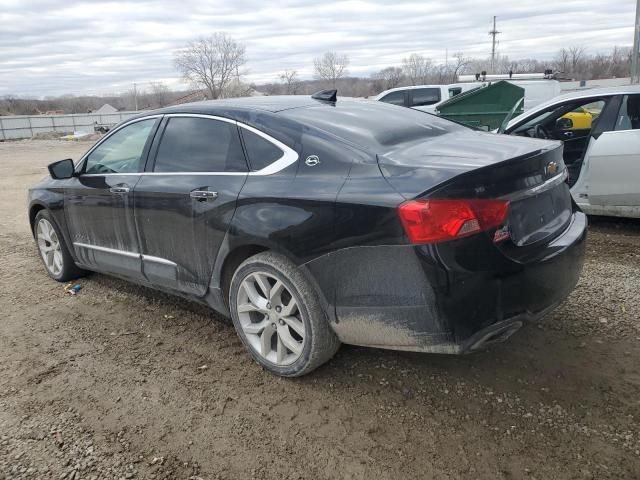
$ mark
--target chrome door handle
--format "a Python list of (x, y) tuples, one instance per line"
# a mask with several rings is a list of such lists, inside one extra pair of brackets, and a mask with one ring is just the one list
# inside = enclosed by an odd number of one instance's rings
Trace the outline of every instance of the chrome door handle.
[(193, 198), (203, 201), (210, 199), (214, 199), (218, 197), (218, 193), (213, 191), (199, 190), (195, 190), (190, 192), (190, 197)]
[(125, 194), (129, 193), (130, 189), (129, 187), (111, 187), (110, 190), (111, 193), (118, 194)]

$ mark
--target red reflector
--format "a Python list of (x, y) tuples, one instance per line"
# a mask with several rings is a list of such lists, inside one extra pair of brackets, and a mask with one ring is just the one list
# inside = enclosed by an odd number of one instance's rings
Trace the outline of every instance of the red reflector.
[(509, 205), (508, 201), (477, 199), (462, 200), (452, 199), (436, 199), (432, 200), (414, 200), (403, 203), (399, 208), (399, 215), (407, 235), (412, 243), (435, 243), (464, 237), (501, 226), (506, 219)]

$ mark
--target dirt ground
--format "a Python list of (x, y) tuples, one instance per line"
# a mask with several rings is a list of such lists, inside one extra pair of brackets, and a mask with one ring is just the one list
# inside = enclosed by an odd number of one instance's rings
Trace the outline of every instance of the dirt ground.
[(189, 479), (366, 479), (631, 479), (640, 478), (640, 222), (592, 219), (586, 266), (578, 288), (561, 308), (537, 325), (530, 325), (503, 344), (479, 353), (460, 357), (402, 353), (344, 346), (333, 361), (303, 379), (281, 380), (260, 369), (246, 354), (233, 328), (202, 307), (101, 275), (84, 278), (79, 296), (64, 296), (63, 287), (45, 274), (26, 223), (26, 189), (46, 173), (47, 162), (68, 157), (78, 158), (90, 144), (49, 141), (0, 142), (0, 479), (118, 479), (122, 478)]

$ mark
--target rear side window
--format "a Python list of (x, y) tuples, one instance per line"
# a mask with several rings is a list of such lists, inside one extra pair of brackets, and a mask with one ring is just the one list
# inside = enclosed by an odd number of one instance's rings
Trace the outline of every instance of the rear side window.
[(437, 103), (441, 100), (441, 93), (439, 88), (422, 88), (411, 90), (412, 95), (412, 99), (411, 106), (418, 106), (431, 105)]
[(235, 124), (212, 119), (195, 117), (175, 117), (169, 119), (162, 136), (156, 157), (154, 168), (154, 172), (245, 172), (247, 168), (239, 137), (238, 130)]
[(249, 162), (251, 166), (251, 170), (256, 171), (261, 170), (282, 157), (284, 153), (283, 151), (271, 142), (255, 133), (245, 128), (240, 128), (244, 142)]
[(381, 98), (380, 101), (396, 105), (404, 106), (405, 104), (404, 97), (406, 92), (402, 91), (396, 91), (388, 94)]

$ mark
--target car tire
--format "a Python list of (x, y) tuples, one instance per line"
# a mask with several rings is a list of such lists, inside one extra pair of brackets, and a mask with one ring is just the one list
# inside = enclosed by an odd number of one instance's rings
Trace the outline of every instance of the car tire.
[(61, 282), (72, 280), (84, 275), (86, 272), (78, 267), (71, 256), (63, 235), (47, 210), (42, 210), (36, 215), (33, 226), (33, 231), (40, 257), (49, 276), (55, 280)]
[(233, 323), (240, 338), (258, 364), (277, 375), (287, 377), (294, 377), (307, 374), (332, 358), (340, 347), (340, 341), (329, 325), (315, 288), (303, 272), (285, 256), (271, 252), (264, 252), (248, 258), (236, 270), (232, 278), (229, 290), (229, 304)]

